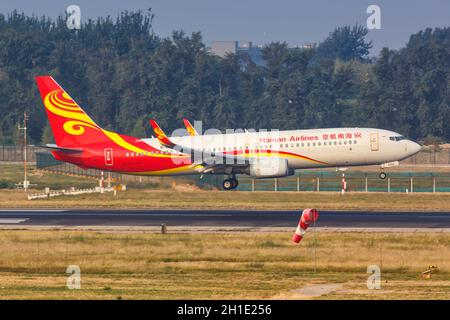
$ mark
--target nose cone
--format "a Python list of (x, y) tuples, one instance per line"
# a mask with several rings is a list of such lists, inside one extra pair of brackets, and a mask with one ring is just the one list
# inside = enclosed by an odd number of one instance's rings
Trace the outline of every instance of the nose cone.
[(411, 156), (419, 152), (422, 148), (419, 144), (413, 141), (409, 140), (408, 141), (407, 150), (408, 152)]

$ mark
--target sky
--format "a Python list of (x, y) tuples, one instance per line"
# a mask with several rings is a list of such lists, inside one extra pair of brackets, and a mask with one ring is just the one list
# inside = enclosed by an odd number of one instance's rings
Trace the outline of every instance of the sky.
[(26, 14), (45, 15), (53, 18), (64, 13), (67, 5), (76, 4), (81, 8), (81, 22), (100, 16), (116, 16), (120, 11), (152, 8), (154, 15), (154, 32), (163, 37), (170, 36), (173, 30), (183, 30), (187, 33), (201, 31), (205, 43), (208, 47), (212, 41), (221, 40), (251, 41), (255, 44), (264, 44), (275, 41), (286, 41), (290, 46), (294, 46), (312, 42), (319, 43), (336, 27), (358, 23), (364, 25), (369, 16), (366, 12), (368, 5), (378, 5), (381, 10), (381, 29), (370, 30), (367, 39), (373, 41), (372, 55), (376, 55), (384, 47), (396, 49), (403, 47), (407, 42), (410, 35), (428, 27), (441, 27), (450, 26), (450, 0), (409, 0), (316, 0), (312, 1), (292, 0), (168, 0), (41, 0), (16, 0), (14, 1), (0, 1), (0, 12), (6, 14), (15, 9)]

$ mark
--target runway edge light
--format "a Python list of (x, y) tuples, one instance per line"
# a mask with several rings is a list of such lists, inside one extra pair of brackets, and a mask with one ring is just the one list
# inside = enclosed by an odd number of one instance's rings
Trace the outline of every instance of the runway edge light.
[(306, 231), (310, 225), (312, 223), (318, 220), (319, 214), (317, 210), (315, 209), (307, 208), (309, 209), (304, 209), (301, 216), (296, 230), (291, 240), (295, 243), (299, 243), (305, 235)]

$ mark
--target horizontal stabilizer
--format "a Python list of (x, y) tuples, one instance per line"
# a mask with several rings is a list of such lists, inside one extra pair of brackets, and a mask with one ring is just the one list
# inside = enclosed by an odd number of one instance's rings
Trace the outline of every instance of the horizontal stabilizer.
[(55, 144), (47, 144), (45, 145), (41, 145), (38, 147), (54, 151), (55, 151), (67, 153), (80, 153), (84, 150), (80, 148), (74, 148), (60, 147)]

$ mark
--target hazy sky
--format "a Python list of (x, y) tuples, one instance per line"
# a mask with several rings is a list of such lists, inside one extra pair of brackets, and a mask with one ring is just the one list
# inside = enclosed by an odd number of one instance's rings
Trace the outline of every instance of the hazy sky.
[(337, 26), (358, 23), (365, 25), (368, 15), (366, 11), (368, 5), (375, 4), (381, 6), (381, 30), (370, 30), (368, 37), (374, 44), (373, 54), (377, 54), (384, 45), (394, 49), (404, 46), (411, 34), (427, 27), (439, 27), (450, 26), (450, 0), (411, 1), (401, 0), (343, 0), (339, 1), (323, 0), (306, 1), (298, 0), (220, 0), (97, 0), (19, 0), (9, 1), (1, 0), (0, 5), (0, 12), (7, 13), (15, 9), (23, 11), (27, 14), (45, 15), (53, 17), (63, 13), (69, 4), (78, 4), (81, 9), (82, 20), (110, 15), (115, 17), (121, 10), (146, 9), (151, 7), (155, 15), (154, 29), (157, 34), (167, 37), (174, 30), (182, 29), (189, 33), (193, 31), (201, 31), (207, 46), (214, 40), (237, 40), (252, 41), (256, 44), (262, 44), (273, 41), (287, 41), (291, 46), (309, 42), (320, 42)]

